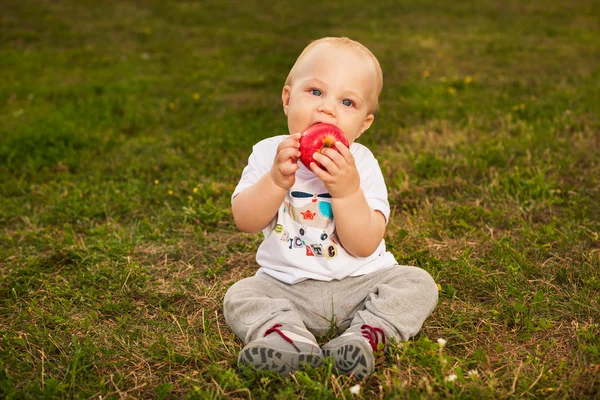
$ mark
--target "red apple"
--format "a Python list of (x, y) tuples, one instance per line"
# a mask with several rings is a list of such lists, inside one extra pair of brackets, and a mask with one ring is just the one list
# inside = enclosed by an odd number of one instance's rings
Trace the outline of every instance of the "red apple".
[(301, 135), (300, 142), (300, 151), (301, 153), (300, 160), (306, 167), (310, 169), (310, 163), (315, 162), (320, 168), (324, 168), (322, 165), (313, 159), (313, 154), (316, 152), (321, 152), (323, 148), (331, 148), (335, 149), (335, 143), (340, 140), (347, 148), (349, 145), (348, 141), (342, 131), (335, 125), (323, 123), (319, 123), (312, 126)]

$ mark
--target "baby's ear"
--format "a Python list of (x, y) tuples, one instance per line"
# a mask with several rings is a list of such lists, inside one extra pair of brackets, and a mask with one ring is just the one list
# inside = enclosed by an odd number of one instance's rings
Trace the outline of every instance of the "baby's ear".
[(367, 115), (361, 127), (358, 138), (364, 132), (369, 129), (374, 120), (374, 114), (370, 114), (368, 115)]
[(283, 87), (282, 94), (282, 102), (285, 115), (287, 116), (287, 110), (289, 105), (291, 88), (288, 84)]

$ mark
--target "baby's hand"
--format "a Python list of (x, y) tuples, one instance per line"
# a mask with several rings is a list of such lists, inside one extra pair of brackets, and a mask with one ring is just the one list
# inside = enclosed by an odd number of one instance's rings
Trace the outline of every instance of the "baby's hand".
[(270, 172), (271, 173), (271, 177), (276, 185), (286, 190), (290, 189), (295, 182), (295, 172), (299, 169), (298, 160), (300, 156), (299, 145), (300, 147), (299, 140), (301, 136), (301, 133), (294, 133), (289, 136), (278, 145), (277, 151), (273, 165)]
[(319, 168), (315, 163), (311, 163), (311, 169), (324, 183), (331, 196), (335, 198), (342, 198), (352, 195), (358, 191), (360, 187), (360, 177), (355, 164), (355, 160), (348, 147), (339, 141), (335, 143), (336, 149), (328, 148), (321, 150), (321, 153), (315, 153), (314, 159), (323, 165), (324, 169)]

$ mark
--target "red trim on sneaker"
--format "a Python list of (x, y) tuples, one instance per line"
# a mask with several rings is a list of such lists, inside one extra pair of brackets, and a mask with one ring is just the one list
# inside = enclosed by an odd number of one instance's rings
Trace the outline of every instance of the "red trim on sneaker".
[(381, 337), (381, 342), (385, 349), (386, 341), (385, 334), (381, 328), (374, 327), (366, 324), (363, 324), (361, 327), (362, 336), (366, 338), (369, 342), (374, 352), (378, 352), (382, 349), (377, 348), (380, 342), (379, 337)]
[(266, 331), (264, 335), (265, 337), (274, 332), (278, 334), (285, 340), (293, 346), (296, 350), (296, 351), (300, 353), (301, 351), (291, 338), (290, 338), (283, 333), (279, 328), (283, 326), (280, 324), (275, 324), (270, 328)]

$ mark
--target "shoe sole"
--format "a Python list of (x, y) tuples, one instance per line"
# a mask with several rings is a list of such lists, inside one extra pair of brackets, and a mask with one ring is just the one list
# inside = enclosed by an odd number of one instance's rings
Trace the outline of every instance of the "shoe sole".
[(365, 350), (358, 346), (351, 344), (344, 344), (339, 347), (330, 349), (326, 348), (322, 348), (325, 357), (334, 357), (334, 371), (338, 374), (350, 375), (355, 377), (356, 379), (363, 380), (369, 376), (370, 376), (375, 366), (370, 366), (365, 356), (364, 352)]
[(318, 367), (322, 362), (323, 358), (320, 354), (290, 352), (282, 351), (260, 346), (245, 348), (238, 357), (238, 365), (248, 364), (258, 370), (270, 371), (275, 372), (281, 375), (288, 375), (299, 369), (304, 365), (309, 365), (313, 367)]

